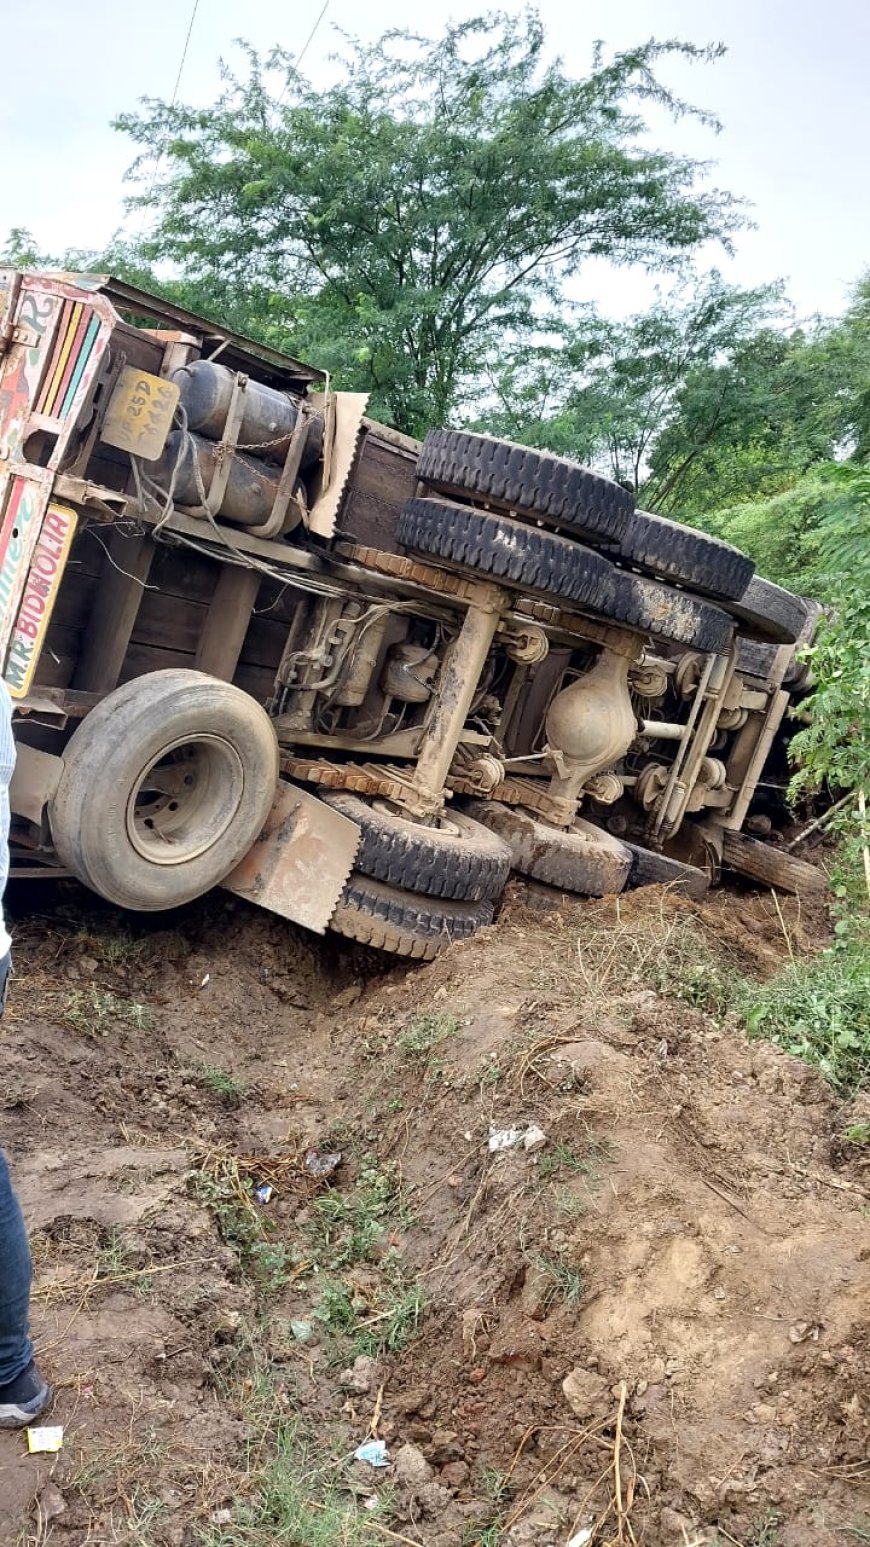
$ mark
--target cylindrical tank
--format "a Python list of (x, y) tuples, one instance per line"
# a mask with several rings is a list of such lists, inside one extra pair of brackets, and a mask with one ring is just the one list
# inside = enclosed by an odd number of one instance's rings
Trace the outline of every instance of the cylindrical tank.
[[(200, 506), (201, 494), (195, 470), (198, 465), (202, 486), (208, 496), (218, 463), (218, 447), (216, 443), (179, 430), (170, 432), (162, 458), (149, 465), (149, 477), (168, 493), (171, 487), (175, 505)], [(260, 525), (270, 515), (277, 495), (282, 469), (241, 453), (232, 456), (225, 494), (216, 514), (244, 525)], [(288, 513), (288, 524), (292, 519), (292, 504)]]
[[(179, 387), (189, 429), (211, 440), (221, 440), (237, 374), (217, 362), (196, 360), (176, 370), (171, 378)], [(262, 456), (274, 461), (283, 461), (299, 414), (299, 400), (249, 379), (245, 392), (245, 407), (238, 435), (238, 446), (260, 449)], [(308, 432), (302, 467), (313, 465), (322, 455), (323, 421), (322, 416), (313, 416)]]

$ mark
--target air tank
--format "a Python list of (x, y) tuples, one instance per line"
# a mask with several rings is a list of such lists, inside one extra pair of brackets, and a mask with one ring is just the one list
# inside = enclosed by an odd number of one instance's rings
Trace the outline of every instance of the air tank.
[[(196, 468), (207, 496), (218, 464), (218, 447), (215, 442), (178, 430), (170, 432), (163, 454), (159, 460), (148, 465), (149, 478), (168, 494), (171, 486), (174, 505), (199, 507), (202, 502)], [(241, 453), (235, 453), (231, 458), (229, 476), (220, 508), (215, 514), (244, 525), (261, 525), (270, 514), (277, 496), (282, 469)], [(292, 521), (293, 505), (288, 511), (288, 524)]]
[[(172, 379), (179, 387), (189, 429), (211, 441), (219, 441), (223, 436), (236, 374), (220, 363), (202, 360), (196, 360), (174, 371)], [(237, 441), (240, 447), (258, 450), (263, 457), (276, 462), (283, 461), (299, 415), (299, 400), (249, 379), (245, 392), (245, 406)], [(323, 419), (320, 415), (312, 416), (302, 462), (303, 468), (313, 465), (322, 455)]]

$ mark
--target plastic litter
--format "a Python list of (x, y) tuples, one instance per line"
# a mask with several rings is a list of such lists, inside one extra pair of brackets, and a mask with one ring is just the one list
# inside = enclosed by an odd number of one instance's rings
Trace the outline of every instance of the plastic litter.
[(55, 1453), (60, 1451), (63, 1445), (64, 1433), (64, 1426), (46, 1426), (40, 1427), (26, 1428), (28, 1453)]
[(327, 1153), (321, 1153), (311, 1148), (304, 1157), (304, 1168), (311, 1175), (318, 1178), (325, 1178), (332, 1174), (340, 1164), (342, 1160), (341, 1152)]
[(233, 1519), (232, 1509), (224, 1507), (213, 1511), (210, 1516), (211, 1523), (218, 1525), (224, 1525), (231, 1524)]
[(304, 1343), (310, 1341), (313, 1335), (313, 1324), (309, 1321), (301, 1319), (292, 1319), (290, 1323), (291, 1333), (296, 1341)]
[(489, 1133), (488, 1148), (490, 1152), (494, 1153), (516, 1147), (524, 1140), (524, 1130), (517, 1128), (511, 1128), (499, 1129), (491, 1128)]
[(489, 1132), (488, 1145), (489, 1152), (493, 1153), (521, 1146), (528, 1152), (532, 1152), (542, 1147), (547, 1141), (547, 1137), (543, 1129), (538, 1124), (532, 1123), (524, 1127), (514, 1127), (499, 1129), (491, 1127)]
[(594, 1532), (594, 1527), (590, 1526), (582, 1529), (573, 1536), (566, 1545), (566, 1547), (586, 1547), (591, 1542)]
[(386, 1442), (382, 1440), (373, 1440), (361, 1444), (354, 1453), (353, 1459), (364, 1462), (374, 1468), (382, 1468), (388, 1466), (390, 1460), (387, 1448)]
[(266, 1205), (271, 1201), (274, 1191), (273, 1187), (267, 1183), (263, 1183), (254, 1188), (254, 1196), (256, 1201), (262, 1205)]

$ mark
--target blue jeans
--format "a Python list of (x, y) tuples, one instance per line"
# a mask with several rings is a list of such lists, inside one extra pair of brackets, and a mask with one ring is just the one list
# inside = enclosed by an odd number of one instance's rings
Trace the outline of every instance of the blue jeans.
[[(32, 1360), (33, 1352), (28, 1333), (28, 1315), (32, 1272), (28, 1240), (20, 1207), (11, 1185), (7, 1162), (0, 1151), (0, 1386), (9, 1383), (24, 1371)], [(11, 962), (8, 954), (0, 963), (0, 1017), (4, 1009)]]

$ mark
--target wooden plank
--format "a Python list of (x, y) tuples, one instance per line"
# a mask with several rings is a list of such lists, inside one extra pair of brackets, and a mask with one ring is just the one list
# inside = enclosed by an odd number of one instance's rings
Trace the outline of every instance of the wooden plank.
[(151, 672), (172, 668), (194, 668), (194, 657), (192, 653), (168, 648), (161, 648), (130, 642), (119, 677), (119, 685)]
[(348, 486), (337, 523), (337, 533), (352, 537), (354, 541), (387, 552), (396, 552), (395, 526), (404, 503), (415, 494), (417, 486), (416, 464), (413, 458), (375, 439), (369, 432), (362, 443), (348, 482)]
[(200, 634), (195, 661), (196, 668), (225, 681), (232, 681), (249, 627), (261, 580), (260, 571), (225, 564), (221, 569)]
[(208, 610), (206, 604), (187, 600), (149, 589), (143, 597), (131, 638), (131, 644), (147, 647), (167, 648), (195, 656), (206, 620)]
[(109, 692), (118, 684), (155, 550), (151, 537), (128, 536), (119, 527), (113, 527), (107, 537), (107, 550), (97, 594), (93, 619), (85, 635), (78, 666), (73, 679), (73, 686), (87, 691)]

